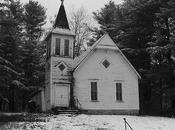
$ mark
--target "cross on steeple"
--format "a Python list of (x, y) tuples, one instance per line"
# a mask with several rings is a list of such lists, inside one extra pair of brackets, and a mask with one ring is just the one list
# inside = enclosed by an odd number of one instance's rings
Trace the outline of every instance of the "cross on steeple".
[(65, 0), (61, 0), (61, 5), (63, 5), (64, 1)]

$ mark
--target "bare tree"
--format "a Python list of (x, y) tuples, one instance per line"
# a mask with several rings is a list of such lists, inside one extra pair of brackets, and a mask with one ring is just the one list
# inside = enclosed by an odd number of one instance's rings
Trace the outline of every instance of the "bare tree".
[(86, 44), (87, 41), (91, 38), (92, 34), (92, 23), (93, 23), (91, 18), (90, 15), (89, 16), (87, 12), (82, 6), (81, 8), (75, 11), (73, 11), (70, 13), (70, 17), (69, 21), (71, 30), (75, 33), (76, 36), (75, 41), (75, 56), (79, 56), (84, 50), (86, 50), (87, 45)]

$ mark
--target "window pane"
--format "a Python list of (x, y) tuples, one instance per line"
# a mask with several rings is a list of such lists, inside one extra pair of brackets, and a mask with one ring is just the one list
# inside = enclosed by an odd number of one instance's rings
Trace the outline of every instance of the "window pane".
[(116, 100), (121, 101), (122, 101), (122, 84), (120, 83), (116, 83)]
[(56, 42), (55, 53), (56, 55), (60, 55), (60, 39), (56, 38)]
[(62, 72), (66, 67), (63, 65), (65, 64), (61, 64), (60, 66), (59, 64), (59, 68)]
[(108, 60), (104, 60), (102, 64), (103, 64), (105, 68), (108, 68), (110, 66), (110, 62)]
[(69, 56), (69, 40), (65, 40), (64, 53), (65, 56)]
[(97, 100), (97, 82), (91, 82), (91, 100)]

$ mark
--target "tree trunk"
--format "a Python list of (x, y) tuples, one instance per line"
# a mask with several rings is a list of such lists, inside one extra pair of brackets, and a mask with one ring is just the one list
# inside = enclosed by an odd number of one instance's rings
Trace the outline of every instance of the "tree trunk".
[(15, 99), (15, 93), (14, 95), (15, 91), (13, 86), (11, 86), (9, 92), (10, 90), (9, 101), (9, 108), (10, 112), (14, 112), (15, 110), (15, 106), (14, 108), (15, 102), (14, 97)]

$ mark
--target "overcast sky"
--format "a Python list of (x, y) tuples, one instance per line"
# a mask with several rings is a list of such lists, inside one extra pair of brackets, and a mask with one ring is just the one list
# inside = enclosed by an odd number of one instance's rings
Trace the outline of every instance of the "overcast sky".
[[(73, 9), (75, 10), (79, 8), (84, 7), (88, 12), (90, 14), (95, 11), (99, 10), (100, 8), (105, 7), (103, 6), (111, 0), (64, 0), (64, 4), (67, 14), (69, 14)], [(37, 1), (47, 9), (46, 12), (47, 17), (47, 21), (49, 21), (49, 19), (54, 17), (55, 13), (56, 15), (60, 6), (61, 2), (60, 0), (35, 0)], [(122, 2), (122, 0), (112, 0), (117, 4), (123, 3)], [(30, 0), (21, 0), (22, 3), (28, 2)], [(50, 22), (47, 22), (46, 27), (52, 26), (48, 23)]]

